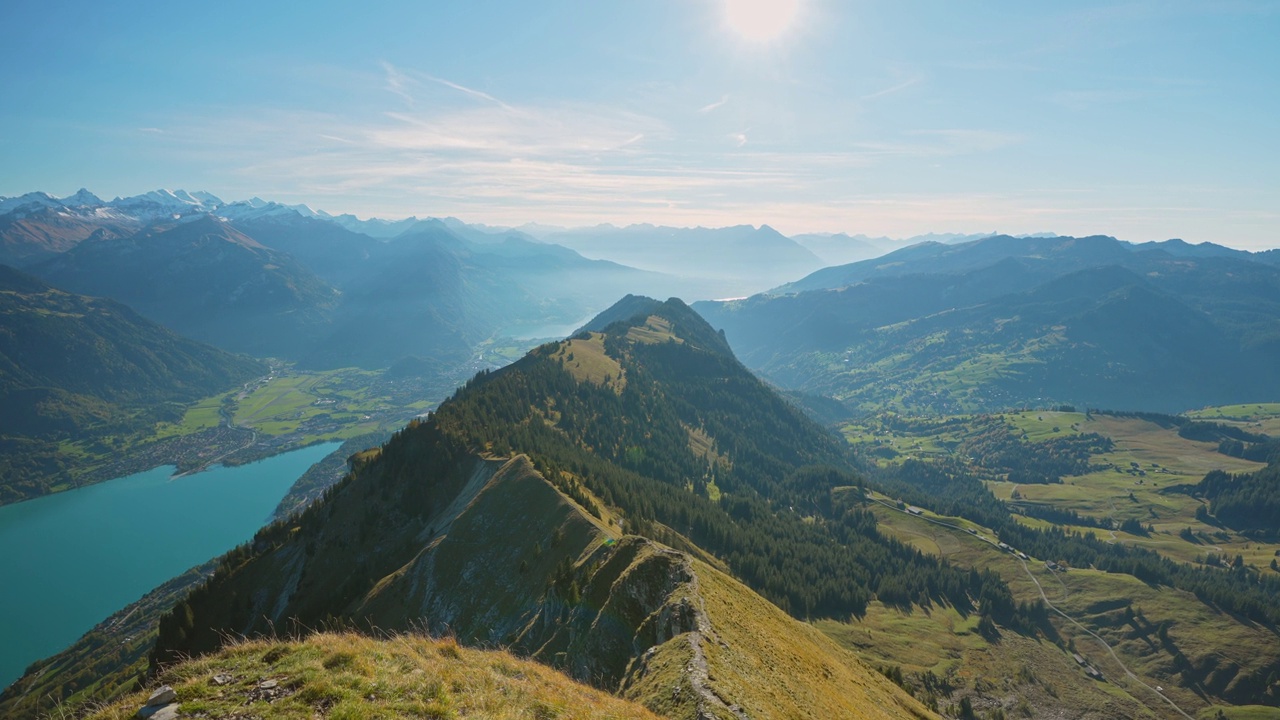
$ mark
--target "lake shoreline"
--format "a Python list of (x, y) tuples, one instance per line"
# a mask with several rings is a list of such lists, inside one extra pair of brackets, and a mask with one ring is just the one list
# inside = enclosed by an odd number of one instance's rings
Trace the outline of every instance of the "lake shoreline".
[(0, 597), (0, 635), (7, 640), (0, 652), (0, 686), (10, 685), (34, 662), (58, 652), (106, 618), (158, 586), (252, 538), (259, 528), (271, 520), (276, 507), (305, 472), (342, 446), (331, 441), (276, 453), (269, 457), (232, 466), (220, 464), (194, 474), (175, 474), (175, 464), (158, 465), (145, 471), (0, 507), (0, 583), (26, 591)]

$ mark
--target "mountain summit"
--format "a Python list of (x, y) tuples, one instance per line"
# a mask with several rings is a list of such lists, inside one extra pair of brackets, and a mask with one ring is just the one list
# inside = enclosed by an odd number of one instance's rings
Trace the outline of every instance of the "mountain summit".
[(876, 533), (872, 516), (832, 496), (833, 486), (854, 484), (841, 444), (767, 389), (734, 359), (722, 337), (680, 301), (630, 298), (608, 315), (625, 318), (536, 349), (511, 367), (479, 375), (425, 421), (413, 423), (380, 448), (356, 456), (352, 474), (297, 518), (265, 528), (251, 544), (226, 556), (213, 578), (162, 620), (153, 657), (155, 667), (220, 648), (228, 633), (253, 635), (330, 623), (387, 630), (421, 627), (482, 646), (502, 645), (673, 717), (928, 717), (924, 708), (812, 627), (792, 618), (747, 585), (801, 616), (858, 613), (872, 590), (866, 578), (908, 573), (937, 578), (938, 596), (968, 608), (970, 587), (983, 588), (984, 578), (952, 570)]

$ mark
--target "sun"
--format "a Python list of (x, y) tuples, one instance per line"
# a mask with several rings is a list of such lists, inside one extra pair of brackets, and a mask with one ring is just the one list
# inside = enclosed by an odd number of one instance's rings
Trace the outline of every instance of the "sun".
[(794, 22), (801, 0), (723, 0), (727, 22), (730, 28), (744, 39), (752, 42), (765, 43), (775, 40)]

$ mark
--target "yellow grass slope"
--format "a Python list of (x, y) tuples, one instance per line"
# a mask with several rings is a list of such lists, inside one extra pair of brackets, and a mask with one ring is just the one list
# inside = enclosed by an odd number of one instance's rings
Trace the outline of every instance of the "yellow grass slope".
[(711, 673), (710, 685), (716, 693), (744, 707), (749, 718), (927, 718), (935, 716), (919, 703), (815, 628), (794, 619), (740, 583), (700, 561), (693, 561), (700, 595), (710, 622), (711, 640), (703, 645)]
[[(545, 666), (503, 652), (466, 649), (451, 641), (409, 636), (378, 640), (351, 634), (319, 634), (302, 641), (284, 642), (255, 641), (231, 646), (218, 653), (168, 669), (160, 681), (176, 688), (179, 717), (292, 719), (305, 720), (316, 717), (364, 719), (395, 718), (482, 718), (489, 720), (545, 718), (576, 719), (653, 719), (659, 717), (641, 706), (574, 681)], [(88, 716), (92, 720), (122, 720), (132, 718), (149, 694), (141, 691)]]

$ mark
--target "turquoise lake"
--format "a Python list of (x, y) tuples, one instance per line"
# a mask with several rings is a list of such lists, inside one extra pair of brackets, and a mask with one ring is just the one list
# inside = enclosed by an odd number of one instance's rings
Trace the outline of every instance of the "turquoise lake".
[(313, 464), (338, 448), (340, 443), (324, 443), (237, 467), (219, 467), (173, 480), (171, 465), (87, 487), (0, 508), (0, 689), (17, 679), (30, 663), (64, 649), (99, 622), (163, 582), (251, 538), (268, 519), (291, 485)]

